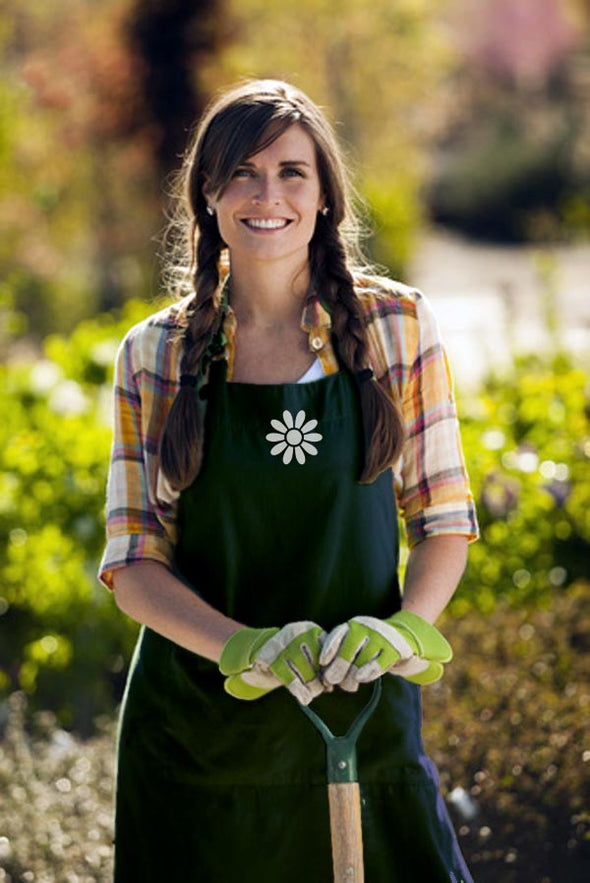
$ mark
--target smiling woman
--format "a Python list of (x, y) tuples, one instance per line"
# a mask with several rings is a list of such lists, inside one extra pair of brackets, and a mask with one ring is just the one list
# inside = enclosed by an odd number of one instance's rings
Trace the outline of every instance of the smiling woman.
[[(233, 273), (241, 276), (242, 266), (246, 272), (250, 261), (264, 261), (269, 273), (278, 271), (289, 278), (308, 264), (308, 245), (314, 233), (318, 211), (322, 210), (324, 201), (317, 168), (316, 152), (313, 140), (299, 124), (293, 124), (273, 142), (238, 167), (229, 183), (215, 194), (205, 187), (209, 207), (217, 217), (219, 232), (231, 255)], [(300, 278), (301, 286), (307, 288), (309, 284), (309, 274), (307, 279)]]
[[(366, 872), (370, 883), (470, 881), (439, 792), (436, 772), (421, 743), (420, 686), (439, 679), (452, 650), (432, 624), (451, 596), (464, 568), (467, 542), (477, 530), (461, 452), (447, 363), (429, 305), (421, 293), (368, 272), (358, 261), (345, 172), (338, 146), (325, 116), (302, 92), (280, 81), (254, 81), (229, 92), (214, 102), (197, 129), (184, 166), (185, 254), (182, 261), (186, 298), (130, 330), (118, 354), (115, 391), (115, 434), (108, 490), (108, 541), (100, 573), (121, 608), (143, 625), (130, 673), (121, 719), (117, 781), (115, 883), (156, 883), (169, 879), (190, 883), (329, 880), (332, 873), (323, 747), (295, 701), (315, 706), (335, 732), (344, 732), (366, 701), (366, 684), (384, 675), (382, 699), (358, 746)], [(402, 598), (398, 577), (398, 504), (412, 545)]]

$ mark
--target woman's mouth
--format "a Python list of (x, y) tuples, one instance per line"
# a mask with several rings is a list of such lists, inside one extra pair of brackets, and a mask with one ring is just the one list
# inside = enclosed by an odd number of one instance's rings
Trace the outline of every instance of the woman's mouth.
[(289, 224), (291, 223), (291, 220), (283, 218), (277, 219), (246, 218), (241, 221), (249, 228), (256, 230), (277, 230), (285, 228)]

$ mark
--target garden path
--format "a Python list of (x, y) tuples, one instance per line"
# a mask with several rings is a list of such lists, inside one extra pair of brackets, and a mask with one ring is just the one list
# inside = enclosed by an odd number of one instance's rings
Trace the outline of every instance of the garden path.
[[(408, 282), (426, 293), (434, 306), (458, 386), (464, 388), (476, 386), (491, 365), (509, 366), (512, 353), (548, 351), (557, 344), (587, 362), (590, 351), (590, 244), (543, 246), (512, 246), (475, 242), (442, 228), (434, 228), (423, 234), (408, 274)], [(550, 331), (552, 312), (555, 318), (555, 332)]]

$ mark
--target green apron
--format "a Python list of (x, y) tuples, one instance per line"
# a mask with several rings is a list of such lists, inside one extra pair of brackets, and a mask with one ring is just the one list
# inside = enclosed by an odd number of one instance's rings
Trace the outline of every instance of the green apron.
[[(302, 619), (315, 620), (327, 630), (357, 614), (385, 617), (399, 609), (397, 514), (390, 473), (384, 473), (370, 485), (357, 484), (363, 445), (357, 389), (346, 370), (306, 384), (264, 385), (226, 383), (224, 360), (211, 365), (203, 467), (195, 483), (181, 495), (176, 568), (218, 610), (250, 626), (279, 626)], [(117, 784), (115, 883), (296, 883), (329, 883), (332, 871), (324, 744), (289, 692), (281, 687), (254, 703), (227, 696), (217, 666), (144, 627), (134, 655), (121, 720)], [(357, 744), (367, 883), (471, 883), (438, 789), (437, 773), (422, 746), (420, 688), (398, 677), (385, 676), (381, 701)], [(370, 692), (366, 686), (355, 695), (339, 691), (319, 697), (312, 705), (336, 733), (346, 731)]]

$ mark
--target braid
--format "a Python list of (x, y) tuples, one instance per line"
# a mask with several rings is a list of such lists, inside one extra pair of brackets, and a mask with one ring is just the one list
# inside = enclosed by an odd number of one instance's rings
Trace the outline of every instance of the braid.
[[(223, 244), (218, 232), (217, 223), (213, 220), (202, 228), (201, 232), (197, 237), (197, 227), (193, 220), (191, 235), (191, 260), (192, 282), (195, 294), (187, 310), (187, 317), (182, 339), (183, 351), (180, 366), (180, 376), (190, 375), (196, 378), (202, 359), (214, 332), (219, 314), (219, 258)], [(179, 492), (193, 483), (199, 471), (202, 459), (203, 429), (201, 414), (194, 388), (190, 385), (181, 385), (173, 402), (162, 433), (160, 445), (160, 460), (163, 471), (172, 487)]]
[(218, 233), (216, 224), (211, 224), (210, 228), (196, 237), (196, 230), (193, 231), (193, 240), (197, 238), (196, 257), (191, 263), (195, 296), (189, 309), (183, 343), (184, 351), (181, 364), (181, 373), (195, 374), (214, 330), (219, 308), (219, 258), (223, 243)]
[[(312, 269), (321, 289), (322, 295), (331, 314), (334, 332), (338, 341), (340, 355), (346, 367), (357, 377), (366, 368), (368, 359), (368, 337), (362, 307), (354, 288), (353, 278), (347, 266), (345, 245), (335, 227), (326, 223), (323, 238), (315, 241), (312, 251)], [(365, 458), (359, 481), (363, 483), (370, 483), (382, 472), (391, 467), (401, 454), (405, 432), (403, 419), (399, 402), (388, 395), (376, 381), (358, 382), (365, 446)]]

